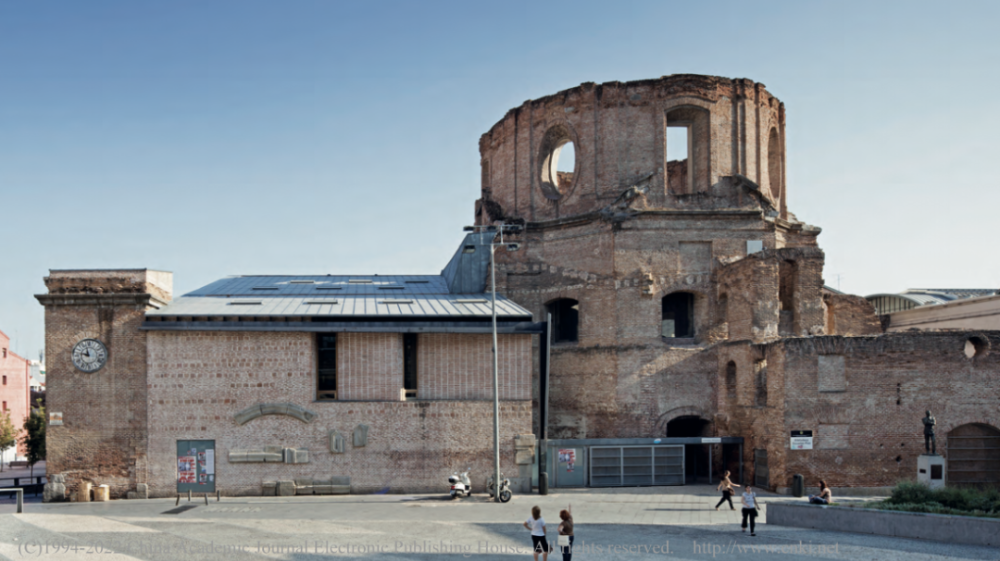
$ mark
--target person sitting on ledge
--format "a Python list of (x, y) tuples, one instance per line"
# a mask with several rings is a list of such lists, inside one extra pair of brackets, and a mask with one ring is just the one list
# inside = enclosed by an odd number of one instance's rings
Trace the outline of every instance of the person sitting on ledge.
[(818, 495), (809, 495), (809, 504), (817, 504), (824, 505), (832, 503), (832, 493), (825, 481), (821, 480), (819, 486), (821, 490)]

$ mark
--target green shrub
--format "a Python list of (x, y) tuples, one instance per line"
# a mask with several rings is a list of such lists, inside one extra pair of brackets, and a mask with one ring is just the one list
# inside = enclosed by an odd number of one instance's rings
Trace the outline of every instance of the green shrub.
[(865, 503), (863, 507), (897, 511), (1000, 517), (1000, 489), (994, 488), (983, 490), (972, 488), (947, 487), (940, 489), (932, 490), (926, 485), (912, 481), (902, 481), (894, 488), (890, 497), (882, 501)]

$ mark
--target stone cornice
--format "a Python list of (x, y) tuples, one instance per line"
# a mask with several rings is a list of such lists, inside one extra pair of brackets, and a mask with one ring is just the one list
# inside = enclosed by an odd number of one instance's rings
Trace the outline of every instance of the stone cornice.
[(167, 305), (167, 303), (147, 293), (137, 294), (38, 294), (34, 297), (44, 306), (149, 306), (157, 308)]

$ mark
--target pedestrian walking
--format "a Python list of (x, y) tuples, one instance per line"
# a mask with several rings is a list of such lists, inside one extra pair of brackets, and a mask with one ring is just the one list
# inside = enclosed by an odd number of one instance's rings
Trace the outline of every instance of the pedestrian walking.
[(832, 493), (825, 481), (821, 480), (819, 486), (821, 490), (818, 495), (809, 495), (809, 503), (824, 505), (832, 503)]
[(755, 494), (753, 492), (751, 486), (747, 485), (742, 496), (742, 532), (746, 531), (749, 517), (750, 536), (755, 536), (755, 520), (758, 513), (758, 507)]
[(544, 518), (541, 517), (541, 509), (537, 505), (532, 507), (531, 512), (531, 517), (524, 522), (524, 527), (531, 531), (533, 554), (534, 560), (538, 561), (539, 553), (543, 554), (542, 561), (547, 561), (549, 546), (546, 539), (546, 528)]
[(558, 543), (563, 557), (563, 561), (571, 561), (572, 555), (572, 549), (574, 538), (574, 523), (571, 511), (571, 505), (567, 505), (567, 509), (560, 511), (559, 515), (562, 521), (558, 527)]
[(714, 509), (718, 511), (720, 506), (727, 500), (732, 510), (735, 510), (731, 497), (734, 493), (734, 487), (740, 487), (740, 485), (735, 484), (730, 481), (730, 471), (726, 470), (723, 477), (716, 489), (722, 492), (722, 498), (716, 505)]

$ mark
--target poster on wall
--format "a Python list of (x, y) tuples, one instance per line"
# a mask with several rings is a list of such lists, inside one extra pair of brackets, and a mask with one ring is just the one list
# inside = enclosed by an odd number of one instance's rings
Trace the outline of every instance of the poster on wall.
[[(214, 449), (209, 448), (205, 452), (205, 465), (204, 472), (210, 476), (215, 474), (214, 463), (215, 465), (214, 456)], [(209, 479), (211, 482), (212, 480), (211, 476)]]
[(575, 449), (559, 449), (558, 452), (559, 463), (567, 463), (567, 472), (572, 472), (574, 468), (575, 460)]
[(196, 478), (196, 456), (192, 455), (190, 456), (182, 456), (178, 457), (178, 483), (197, 483)]

